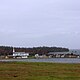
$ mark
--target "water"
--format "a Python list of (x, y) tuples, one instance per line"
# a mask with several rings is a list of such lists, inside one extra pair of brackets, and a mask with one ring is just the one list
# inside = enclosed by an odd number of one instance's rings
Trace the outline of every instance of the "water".
[(80, 63), (80, 58), (53, 58), (49, 59), (4, 59), (0, 60), (2, 62), (45, 62), (58, 63)]

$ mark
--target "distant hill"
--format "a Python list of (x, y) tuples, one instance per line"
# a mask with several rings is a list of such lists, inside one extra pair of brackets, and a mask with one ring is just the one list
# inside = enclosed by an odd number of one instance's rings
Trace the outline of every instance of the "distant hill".
[(69, 52), (72, 53), (79, 54), (80, 56), (80, 49), (70, 49)]
[[(27, 52), (31, 54), (31, 55), (38, 54), (47, 54), (49, 52), (66, 52), (70, 50), (68, 48), (56, 47), (39, 47), (27, 48), (21, 47), (23, 48), (18, 47), (14, 47), (15, 51), (18, 52)], [(6, 55), (4, 56), (8, 55), (12, 55), (13, 53), (13, 47), (5, 46), (0, 46), (0, 55)]]

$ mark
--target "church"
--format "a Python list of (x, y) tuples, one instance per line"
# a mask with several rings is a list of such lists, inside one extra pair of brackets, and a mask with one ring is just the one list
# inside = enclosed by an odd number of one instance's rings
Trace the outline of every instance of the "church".
[(13, 58), (28, 58), (29, 54), (30, 53), (20, 52), (15, 52), (15, 49), (13, 47)]

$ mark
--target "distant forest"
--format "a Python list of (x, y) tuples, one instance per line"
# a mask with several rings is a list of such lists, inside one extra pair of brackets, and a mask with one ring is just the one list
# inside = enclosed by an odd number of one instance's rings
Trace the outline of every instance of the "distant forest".
[[(18, 47), (14, 47), (16, 53), (17, 52), (23, 52), (30, 53), (30, 55), (39, 54), (46, 54), (50, 52), (68, 52), (70, 50), (68, 48), (56, 47), (37, 47), (29, 48), (25, 48), (21, 47), (23, 48)], [(13, 47), (5, 46), (0, 46), (0, 55), (4, 55), (4, 56), (8, 55), (12, 55), (13, 53)]]

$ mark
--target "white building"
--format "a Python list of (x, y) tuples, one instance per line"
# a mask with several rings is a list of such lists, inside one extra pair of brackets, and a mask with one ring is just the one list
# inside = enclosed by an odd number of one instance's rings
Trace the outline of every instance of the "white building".
[(46, 57), (48, 56), (44, 55), (35, 54), (35, 58), (48, 58)]
[(13, 58), (28, 58), (29, 54), (30, 53), (20, 52), (15, 52), (14, 47), (13, 49)]

